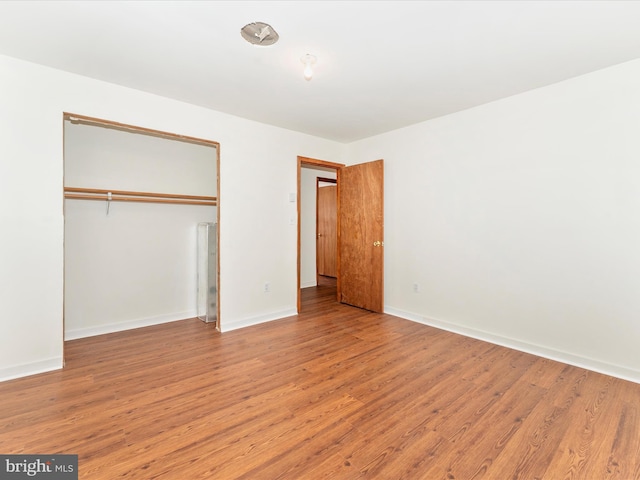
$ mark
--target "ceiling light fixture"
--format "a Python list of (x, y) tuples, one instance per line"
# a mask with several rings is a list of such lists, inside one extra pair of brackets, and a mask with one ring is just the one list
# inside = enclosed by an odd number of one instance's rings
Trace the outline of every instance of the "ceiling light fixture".
[(313, 72), (312, 66), (317, 62), (317, 57), (308, 53), (301, 57), (301, 62), (305, 65), (303, 73), (304, 73), (304, 78), (308, 81), (312, 80)]
[(241, 35), (246, 41), (254, 45), (265, 46), (271, 45), (277, 42), (279, 38), (279, 36), (275, 30), (270, 25), (263, 22), (254, 22), (246, 25), (241, 29)]

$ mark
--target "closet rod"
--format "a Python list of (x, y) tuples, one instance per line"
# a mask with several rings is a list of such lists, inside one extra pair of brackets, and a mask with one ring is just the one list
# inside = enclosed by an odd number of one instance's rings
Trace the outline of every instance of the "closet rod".
[(72, 199), (111, 201), (123, 201), (153, 203), (187, 204), (194, 205), (208, 205), (213, 206), (217, 205), (217, 197), (213, 196), (201, 196), (144, 192), (115, 190), (95, 189), (71, 187), (65, 187), (64, 192), (65, 198)]
[[(203, 201), (185, 200), (164, 198), (142, 197), (126, 197), (112, 196), (111, 201), (129, 202), (152, 203), (174, 204), (197, 205), (217, 206), (216, 201)], [(109, 199), (105, 196), (87, 195), (77, 194), (73, 194), (65, 194), (66, 199), (98, 200), (105, 201)]]
[(65, 192), (95, 194), (106, 194), (110, 193), (114, 195), (134, 196), (139, 197), (150, 197), (173, 198), (196, 200), (216, 201), (216, 197), (212, 196), (201, 196), (177, 194), (170, 194), (149, 192), (129, 191), (117, 190), (95, 189), (71, 187), (64, 187)]

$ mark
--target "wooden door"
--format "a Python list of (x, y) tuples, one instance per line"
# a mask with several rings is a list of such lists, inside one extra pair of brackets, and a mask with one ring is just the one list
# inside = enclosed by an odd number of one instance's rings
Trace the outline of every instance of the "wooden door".
[(339, 250), (338, 297), (340, 302), (376, 312), (383, 313), (383, 258), (383, 232), (384, 228), (383, 219), (383, 159), (372, 162), (345, 167), (339, 169), (338, 186), (338, 210), (339, 214), (338, 233)]
[(337, 186), (331, 186), (317, 187), (317, 220), (316, 251), (317, 275), (332, 277), (337, 277)]

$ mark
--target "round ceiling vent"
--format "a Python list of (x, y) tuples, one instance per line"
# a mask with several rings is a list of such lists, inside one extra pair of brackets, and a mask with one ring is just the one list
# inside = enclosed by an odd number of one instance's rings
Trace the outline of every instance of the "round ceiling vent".
[(241, 36), (247, 41), (252, 44), (262, 46), (268, 46), (278, 42), (279, 36), (275, 30), (268, 24), (261, 22), (254, 22), (246, 25), (241, 29)]

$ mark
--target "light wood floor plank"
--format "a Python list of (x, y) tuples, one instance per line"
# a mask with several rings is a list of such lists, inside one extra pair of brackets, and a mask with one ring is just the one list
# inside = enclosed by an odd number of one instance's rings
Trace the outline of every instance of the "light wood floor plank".
[(275, 480), (360, 479), (458, 480), (485, 479), (640, 480), (640, 385), (382, 314), (376, 314), (335, 303), (334, 287), (324, 286), (302, 290), (303, 314), (223, 334), (195, 319), (67, 342), (65, 370), (0, 383), (0, 453), (78, 453), (80, 478), (84, 480), (217, 479)]

